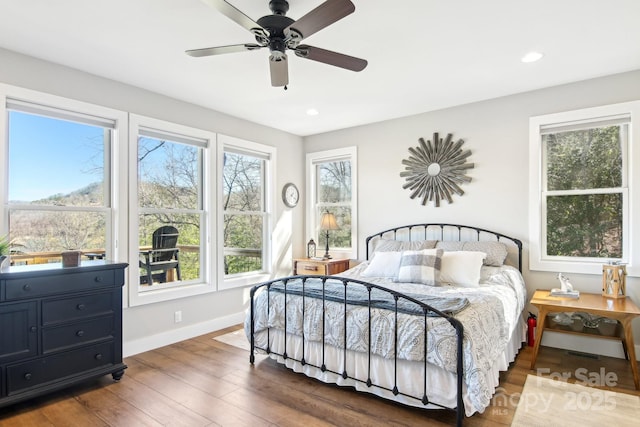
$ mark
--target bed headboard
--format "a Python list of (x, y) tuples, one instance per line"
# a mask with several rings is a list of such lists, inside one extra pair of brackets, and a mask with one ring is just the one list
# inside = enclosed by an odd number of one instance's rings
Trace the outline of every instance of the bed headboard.
[(492, 231), (471, 226), (453, 224), (433, 223), (427, 223), (425, 224), (419, 224), (407, 225), (393, 228), (371, 235), (366, 238), (366, 259), (368, 260), (376, 242), (380, 239), (411, 241), (429, 240), (450, 241), (498, 241), (506, 244), (508, 251), (507, 262), (514, 265), (522, 272), (522, 243), (520, 240)]

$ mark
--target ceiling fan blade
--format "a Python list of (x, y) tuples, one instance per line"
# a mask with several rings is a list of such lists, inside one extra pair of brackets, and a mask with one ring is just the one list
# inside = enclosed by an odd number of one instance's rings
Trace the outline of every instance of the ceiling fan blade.
[(287, 36), (292, 31), (296, 33), (300, 37), (295, 37), (300, 39), (308, 37), (313, 34), (339, 20), (355, 11), (355, 7), (350, 0), (328, 0), (323, 3), (296, 21), (283, 31)]
[(239, 44), (235, 45), (230, 45), (224, 46), (195, 49), (185, 51), (186, 54), (195, 57), (201, 57), (231, 53), (246, 51), (256, 50), (262, 48), (263, 46), (256, 44)]
[(288, 55), (284, 54), (276, 58), (273, 54), (269, 59), (270, 67), (271, 83), (273, 87), (286, 86), (288, 83), (288, 63), (287, 56)]
[(307, 45), (299, 45), (295, 50), (295, 54), (300, 57), (320, 62), (339, 67), (353, 71), (361, 71), (366, 67), (368, 63), (366, 60), (343, 54)]
[(249, 17), (229, 3), (223, 0), (200, 0), (209, 6), (218, 10), (218, 11), (249, 31), (254, 32), (255, 29), (261, 30), (264, 33), (269, 34), (262, 27)]

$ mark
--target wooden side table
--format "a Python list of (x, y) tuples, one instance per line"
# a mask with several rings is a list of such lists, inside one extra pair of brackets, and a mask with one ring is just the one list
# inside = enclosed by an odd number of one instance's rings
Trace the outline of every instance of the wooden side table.
[(302, 259), (294, 259), (293, 266), (293, 271), (294, 275), (335, 275), (343, 272), (349, 269), (350, 259), (338, 259), (318, 260), (306, 258)]
[[(631, 323), (634, 318), (640, 316), (640, 310), (629, 297), (616, 299), (604, 297), (600, 294), (581, 293), (578, 299), (550, 296), (550, 290), (537, 290), (530, 302), (539, 312), (537, 323), (536, 337), (531, 362), (531, 369), (535, 368), (536, 360), (543, 334), (545, 329), (565, 333), (609, 339), (621, 340), (626, 359), (630, 361), (635, 387), (640, 391), (640, 382)], [(583, 312), (616, 320), (619, 322), (612, 336), (600, 335), (585, 328), (577, 330), (560, 329), (552, 325), (547, 315), (555, 312)]]

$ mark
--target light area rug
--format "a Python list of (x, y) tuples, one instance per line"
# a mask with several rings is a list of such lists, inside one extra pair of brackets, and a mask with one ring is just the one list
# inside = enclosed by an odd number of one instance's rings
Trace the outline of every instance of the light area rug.
[(511, 426), (551, 427), (560, 426), (564, 427), (573, 426), (640, 426), (640, 397), (618, 392), (609, 391), (577, 384), (573, 384), (528, 374)]
[(250, 351), (250, 344), (247, 338), (243, 329), (241, 329), (222, 335), (214, 337), (213, 339), (220, 342), (248, 351)]

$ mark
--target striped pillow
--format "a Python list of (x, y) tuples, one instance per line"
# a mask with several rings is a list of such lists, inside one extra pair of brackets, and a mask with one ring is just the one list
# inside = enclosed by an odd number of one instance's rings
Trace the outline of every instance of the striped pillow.
[(443, 249), (424, 249), (415, 251), (403, 251), (400, 261), (400, 265), (396, 279), (396, 282), (417, 283), (434, 286), (440, 286), (440, 280), (441, 261)]

